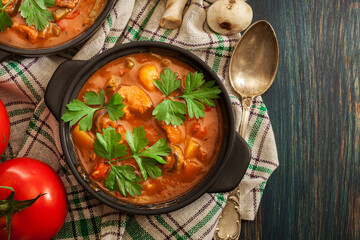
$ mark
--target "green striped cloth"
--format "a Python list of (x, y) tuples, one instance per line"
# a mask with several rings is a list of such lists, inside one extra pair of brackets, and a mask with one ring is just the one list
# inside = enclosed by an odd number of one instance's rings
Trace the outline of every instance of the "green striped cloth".
[[(238, 127), (241, 114), (240, 102), (230, 87), (228, 80), (228, 66), (233, 48), (241, 35), (234, 35), (229, 37), (217, 35), (206, 26), (206, 11), (210, 4), (199, 0), (193, 0), (187, 4), (183, 23), (181, 29), (169, 30), (159, 28), (159, 21), (165, 9), (165, 0), (119, 0), (98, 32), (82, 48), (75, 48), (51, 57), (31, 58), (17, 57), (0, 64), (0, 97), (4, 103), (9, 114), (11, 125), (10, 141), (5, 154), (20, 157), (31, 157), (44, 161), (53, 167), (62, 178), (68, 194), (69, 206), (66, 222), (54, 239), (211, 239), (219, 216), (226, 201), (227, 194), (205, 194), (195, 202), (177, 211), (157, 216), (127, 216), (102, 204), (83, 189), (71, 174), (65, 160), (59, 140), (58, 123), (46, 107), (43, 98), (47, 84), (58, 65), (67, 58), (80, 59), (88, 59), (113, 46), (118, 42), (143, 41), (157, 41), (170, 43), (188, 49), (201, 58), (217, 73), (229, 90), (236, 116), (236, 123)], [(243, 219), (254, 220), (268, 178), (278, 166), (278, 161), (275, 141), (268, 114), (262, 99), (259, 97), (254, 100), (250, 115), (248, 131), (248, 142), (252, 150), (251, 162), (241, 184), (241, 214)]]

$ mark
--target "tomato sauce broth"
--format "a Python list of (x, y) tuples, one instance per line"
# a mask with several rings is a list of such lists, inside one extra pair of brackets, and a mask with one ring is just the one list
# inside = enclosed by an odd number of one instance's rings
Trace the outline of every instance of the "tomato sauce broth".
[[(134, 127), (143, 126), (150, 146), (161, 138), (165, 138), (178, 153), (182, 152), (184, 159), (182, 166), (176, 168), (176, 170), (169, 170), (167, 165), (158, 164), (162, 170), (162, 176), (154, 179), (150, 178), (140, 183), (143, 187), (141, 195), (133, 197), (129, 196), (125, 197), (118, 192), (113, 192), (106, 189), (105, 184), (105, 178), (93, 180), (100, 188), (118, 199), (128, 202), (140, 204), (151, 204), (165, 202), (175, 198), (189, 191), (196, 185), (200, 183), (210, 170), (219, 154), (222, 143), (222, 118), (218, 102), (216, 101), (216, 106), (211, 108), (206, 108), (205, 117), (198, 119), (191, 119), (187, 116), (183, 125), (179, 126), (183, 138), (175, 144), (171, 142), (171, 136), (162, 128), (157, 120), (152, 115), (152, 110), (166, 97), (156, 88), (149, 91), (139, 79), (139, 70), (145, 65), (155, 66), (159, 73), (166, 68), (170, 68), (176, 73), (181, 81), (181, 86), (184, 87), (186, 76), (189, 72), (193, 73), (194, 69), (190, 66), (179, 60), (168, 56), (163, 56), (150, 53), (139, 53), (119, 58), (108, 63), (94, 73), (87, 81), (79, 92), (77, 99), (84, 101), (84, 96), (86, 92), (91, 91), (98, 93), (101, 89), (106, 91), (108, 81), (114, 76), (120, 78), (122, 85), (135, 85), (141, 88), (151, 99), (153, 106), (150, 110), (140, 115), (135, 114), (133, 118), (127, 119), (123, 117), (115, 121), (116, 125), (121, 124), (127, 131), (132, 131)], [(95, 139), (95, 133), (91, 131), (84, 132), (78, 131), (78, 126), (74, 125), (72, 129), (72, 136), (75, 148), (80, 162), (86, 173), (90, 176), (99, 162), (105, 160), (95, 155), (92, 144)], [(137, 173), (141, 176), (140, 170), (134, 159), (128, 159), (115, 163), (118, 165), (130, 165), (134, 167)], [(198, 148), (197, 152), (188, 154), (191, 143), (194, 143)], [(130, 70), (127, 66), (129, 60), (133, 61), (134, 65)], [(175, 95), (181, 95), (181, 89), (176, 91)], [(106, 103), (111, 96), (106, 95)]]

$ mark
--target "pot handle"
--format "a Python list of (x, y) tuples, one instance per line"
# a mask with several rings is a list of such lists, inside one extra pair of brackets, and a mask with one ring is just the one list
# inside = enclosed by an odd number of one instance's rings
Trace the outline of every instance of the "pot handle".
[(48, 108), (58, 121), (60, 120), (61, 116), (61, 104), (69, 85), (73, 78), (86, 62), (87, 61), (73, 60), (69, 60), (71, 61), (66, 61), (59, 65), (55, 72), (51, 78), (47, 86), (45, 93), (45, 102)]
[(0, 50), (0, 62), (4, 61), (10, 58), (15, 55), (15, 54), (2, 50)]
[(250, 161), (251, 155), (251, 151), (249, 146), (246, 142), (240, 135), (238, 132), (235, 132), (234, 137), (234, 143), (233, 147), (232, 152), (227, 163), (226, 164), (224, 169), (220, 175), (217, 181), (209, 188), (207, 192), (210, 193), (224, 192), (228, 192), (234, 189), (239, 184), (245, 173), (248, 167)]

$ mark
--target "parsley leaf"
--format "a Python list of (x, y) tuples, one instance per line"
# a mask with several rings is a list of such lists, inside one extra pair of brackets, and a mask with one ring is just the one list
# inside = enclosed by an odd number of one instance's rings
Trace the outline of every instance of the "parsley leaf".
[(150, 176), (156, 176), (152, 173), (154, 173), (154, 168), (149, 168), (150, 163), (147, 160), (144, 164), (144, 159), (140, 158), (143, 157), (155, 159), (158, 162), (165, 164), (167, 162), (160, 156), (165, 156), (169, 155), (171, 149), (167, 144), (165, 139), (160, 139), (153, 145), (147, 149), (143, 150), (147, 145), (148, 141), (145, 137), (145, 131), (142, 126), (138, 127), (138, 128), (134, 127), (133, 132), (127, 131), (125, 137), (133, 153), (133, 157), (136, 161), (139, 166), (142, 176), (146, 181), (149, 173)]
[(160, 79), (162, 80), (157, 79), (154, 81), (154, 85), (165, 95), (168, 97), (172, 92), (179, 88), (181, 81), (179, 80), (177, 80), (177, 74), (173, 72), (170, 68), (166, 68), (163, 73), (160, 73)]
[[(218, 86), (214, 86), (216, 81), (205, 82), (204, 75), (201, 73), (196, 72), (192, 74), (188, 73), (186, 77), (185, 90), (184, 94), (180, 96), (176, 96), (175, 98), (183, 98), (186, 103), (178, 102), (167, 98), (154, 108), (153, 113), (152, 113), (158, 121), (164, 121), (167, 125), (170, 124), (177, 126), (181, 125), (185, 119), (186, 109), (190, 118), (194, 117), (198, 119), (205, 116), (205, 108), (204, 104), (212, 107), (216, 105), (212, 99), (220, 97), (218, 95), (221, 91)], [(167, 97), (173, 92), (180, 87), (181, 83), (177, 78), (177, 74), (172, 71), (171, 69), (167, 68), (160, 75), (161, 81), (157, 79), (155, 81), (155, 86)]]
[(98, 95), (96, 92), (90, 91), (92, 92), (87, 92), (84, 97), (85, 101), (87, 105), (104, 105), (105, 98), (105, 94), (103, 90), (100, 90)]
[[(142, 180), (136, 173), (134, 168), (130, 166), (115, 166), (109, 162), (105, 162), (111, 166), (111, 169), (107, 178), (105, 185), (110, 191), (119, 191), (124, 197), (128, 193), (132, 196), (136, 195), (140, 195), (142, 187), (138, 182), (141, 182)], [(118, 158), (127, 155), (126, 146), (119, 144), (122, 137), (113, 127), (109, 127), (103, 130), (102, 134), (98, 133), (96, 134), (97, 138), (93, 145), (95, 154), (109, 161), (114, 158)]]
[(154, 144), (148, 148), (138, 153), (137, 155), (143, 157), (151, 158), (156, 160), (161, 163), (165, 164), (167, 163), (161, 156), (168, 156), (171, 150), (167, 143), (166, 142), (165, 138), (161, 138)]
[(128, 192), (131, 196), (140, 195), (142, 187), (138, 182), (141, 182), (142, 180), (135, 172), (133, 167), (124, 165), (125, 166), (115, 166), (110, 163), (111, 169), (107, 179), (105, 183), (105, 186), (111, 191), (118, 191), (118, 189), (123, 196), (127, 196)]
[(216, 105), (212, 99), (219, 98), (218, 94), (221, 93), (219, 86), (214, 86), (216, 81), (205, 82), (203, 74), (195, 72), (194, 74), (188, 73), (186, 79), (186, 85), (185, 92), (182, 96), (178, 96), (186, 100), (187, 105), (189, 117), (192, 118), (195, 116), (198, 119), (205, 116), (204, 108), (205, 110), (204, 104), (212, 107)]
[(79, 121), (79, 129), (83, 131), (86, 130), (90, 130), (92, 127), (92, 119), (94, 114), (96, 110), (101, 109), (99, 108), (91, 108), (81, 101), (77, 99), (75, 99), (68, 104), (66, 105), (67, 109), (65, 109), (64, 113), (61, 118), (64, 122), (66, 122), (70, 121), (70, 125), (73, 125)]
[(169, 99), (166, 99), (154, 108), (152, 115), (153, 114), (158, 121), (164, 121), (167, 125), (170, 124), (177, 126), (179, 126), (184, 123), (182, 122), (186, 119), (184, 115), (186, 112), (186, 104), (181, 102), (174, 101)]
[(162, 176), (161, 168), (157, 165), (158, 162), (154, 159), (149, 158), (145, 158), (141, 160), (143, 161), (142, 163), (143, 167), (151, 178), (156, 179), (154, 178), (158, 177)]
[(109, 127), (102, 131), (102, 134), (98, 133), (96, 135), (97, 137), (93, 145), (95, 154), (110, 161), (111, 159), (115, 158), (119, 158), (124, 156), (127, 155), (126, 149), (126, 145), (120, 145), (119, 143), (122, 137), (120, 133), (116, 132), (115, 128)]
[(115, 93), (108, 102), (105, 107), (107, 109), (109, 117), (111, 121), (115, 121), (115, 119), (118, 119), (124, 115), (122, 108), (123, 108), (126, 106), (122, 103), (123, 97), (117, 93)]
[(144, 138), (146, 133), (142, 126), (138, 127), (139, 128), (134, 127), (132, 132), (128, 131), (126, 132), (125, 137), (133, 153), (135, 154), (137, 153), (146, 147), (148, 143), (148, 139)]
[(55, 5), (55, 0), (24, 0), (24, 1), (19, 8), (22, 17), (26, 19), (26, 22), (28, 26), (32, 26), (33, 24), (35, 25), (35, 29), (40, 31), (44, 29), (49, 25), (49, 21), (54, 21), (53, 14), (53, 13), (49, 11), (46, 7), (51, 7)]
[(5, 31), (6, 27), (10, 27), (14, 24), (13, 23), (10, 17), (5, 10), (6, 5), (13, 1), (10, 1), (3, 7), (2, 1), (0, 1), (0, 31), (3, 32)]
[[(80, 130), (84, 131), (92, 129), (92, 119), (95, 112), (96, 111), (104, 107), (105, 97), (104, 91), (100, 89), (99, 94), (93, 92), (89, 92), (85, 93), (84, 100), (85, 98), (85, 103), (77, 99), (75, 99), (68, 104), (67, 103), (67, 108), (64, 113), (61, 119), (65, 122), (70, 121), (70, 125), (74, 125), (75, 123), (79, 121), (79, 126)], [(126, 106), (122, 102), (122, 96), (115, 93), (108, 102), (105, 107), (108, 112), (110, 120), (114, 121), (119, 118), (123, 116), (123, 112), (122, 108)], [(97, 108), (88, 107), (88, 105), (92, 106), (99, 105), (101, 106)]]

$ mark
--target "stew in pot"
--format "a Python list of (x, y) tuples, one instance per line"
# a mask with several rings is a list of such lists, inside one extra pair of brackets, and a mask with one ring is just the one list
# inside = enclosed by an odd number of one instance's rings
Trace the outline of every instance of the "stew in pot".
[(76, 37), (82, 33), (92, 25), (103, 10), (107, 4), (107, 0), (16, 0), (0, 0), (0, 43), (8, 46), (25, 49), (36, 49), (53, 47), (64, 43)]
[(79, 161), (86, 173), (98, 187), (120, 200), (140, 204), (151, 204), (164, 202), (175, 198), (189, 191), (207, 175), (216, 160), (222, 145), (222, 117), (216, 98), (220, 91), (213, 81), (205, 82), (203, 75), (194, 71), (192, 67), (177, 59), (168, 56), (149, 53), (138, 53), (116, 59), (103, 66), (88, 79), (80, 91), (76, 99), (68, 104), (62, 119), (73, 124), (71, 131), (72, 138)]

